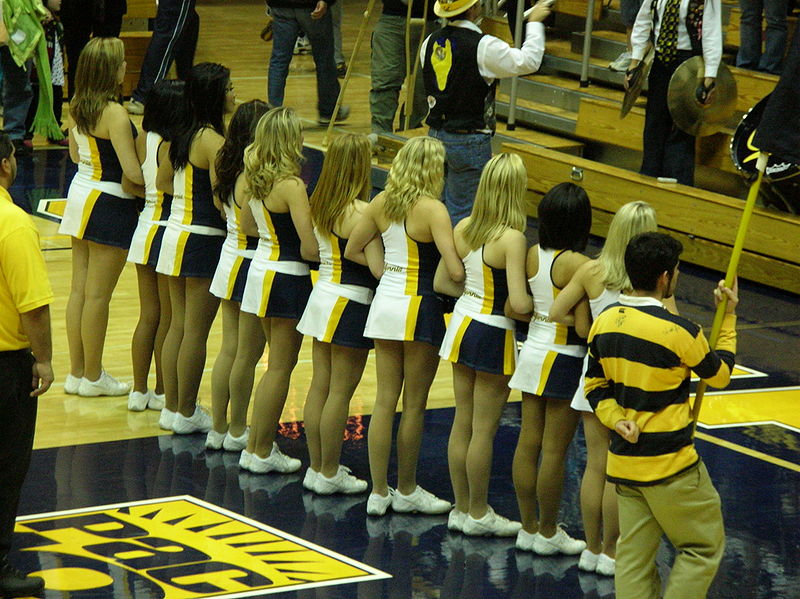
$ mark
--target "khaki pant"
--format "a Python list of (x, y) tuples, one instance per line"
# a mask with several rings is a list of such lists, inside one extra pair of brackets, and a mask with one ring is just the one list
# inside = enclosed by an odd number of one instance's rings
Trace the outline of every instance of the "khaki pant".
[(661, 592), (661, 582), (656, 565), (656, 556), (663, 533), (678, 551), (663, 599), (700, 599), (705, 597), (719, 566), (724, 547), (724, 530), (719, 496), (710, 479), (705, 466), (701, 461), (698, 466), (661, 484), (644, 487), (617, 485), (620, 526), (620, 536), (617, 549), (615, 582), (617, 599), (659, 599)]

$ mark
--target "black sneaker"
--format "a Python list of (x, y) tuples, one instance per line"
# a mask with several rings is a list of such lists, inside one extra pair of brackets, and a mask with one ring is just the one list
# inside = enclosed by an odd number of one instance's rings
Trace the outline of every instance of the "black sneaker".
[(30, 140), (18, 139), (11, 139), (12, 143), (15, 149), (15, 156), (18, 157), (27, 156), (31, 156), (33, 151), (32, 144)]
[[(341, 123), (345, 121), (349, 117), (350, 111), (350, 107), (346, 105), (341, 105), (339, 108), (338, 114), (335, 120), (335, 123)], [(328, 125), (332, 120), (330, 116), (327, 117), (320, 115), (318, 121), (320, 125)]]
[(8, 563), (4, 563), (0, 569), (0, 596), (5, 598), (24, 597), (39, 594), (44, 590), (44, 581), (41, 577), (35, 576), (29, 576), (12, 567)]
[(341, 63), (337, 63), (336, 68), (337, 76), (338, 78), (342, 78), (346, 77), (347, 67), (346, 63), (342, 62)]

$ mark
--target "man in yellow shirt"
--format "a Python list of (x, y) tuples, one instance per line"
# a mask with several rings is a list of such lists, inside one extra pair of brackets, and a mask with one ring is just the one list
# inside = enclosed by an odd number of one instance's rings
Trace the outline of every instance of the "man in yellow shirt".
[(12, 567), (8, 562), (20, 493), (29, 465), (32, 451), (38, 399), (51, 385), (54, 377), (51, 362), (52, 351), (49, 306), (53, 298), (43, 257), (40, 250), (38, 232), (29, 215), (14, 204), (7, 190), (16, 177), (16, 161), (13, 144), (6, 133), (0, 131), (0, 415), (0, 543), (0, 596), (7, 597), (27, 596), (41, 592), (44, 586), (42, 578), (27, 576)]
[(727, 294), (727, 311), (715, 351), (710, 349), (700, 326), (667, 311), (661, 300), (673, 296), (678, 276), (678, 262), (682, 247), (679, 241), (660, 233), (644, 233), (633, 238), (625, 251), (625, 266), (633, 288), (596, 318), (589, 335), (589, 362), (586, 375), (586, 395), (600, 421), (612, 430), (607, 463), (607, 479), (617, 485), (620, 528), (615, 571), (616, 599), (659, 599), (661, 586), (655, 559), (662, 535), (666, 535), (678, 552), (663, 599), (697, 599), (704, 598), (720, 564), (724, 546), (724, 530), (719, 497), (693, 443), (694, 426), (688, 397), (691, 371), (715, 387), (727, 386), (733, 368), (736, 345), (736, 287), (728, 289), (722, 280), (713, 293), (717, 303)]

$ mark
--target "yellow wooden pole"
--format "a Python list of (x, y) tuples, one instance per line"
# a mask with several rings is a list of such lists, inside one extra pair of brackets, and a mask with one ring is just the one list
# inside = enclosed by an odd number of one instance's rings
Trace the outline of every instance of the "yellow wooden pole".
[(344, 95), (348, 83), (351, 75), (353, 65), (356, 57), (360, 49), (364, 34), (369, 23), (374, 6), (375, 0), (368, 0), (364, 15), (347, 67), (346, 73), (341, 85), (340, 90), (330, 122), (326, 131), (323, 144), (326, 148), (328, 146)]
[[(725, 285), (730, 288), (735, 280), (747, 230), (758, 195), (769, 154), (760, 152), (757, 163), (757, 179), (751, 184), (733, 247), (731, 256), (725, 278)], [(710, 347), (714, 349), (718, 340), (725, 314), (727, 302), (727, 296), (723, 295), (722, 301), (718, 304), (710, 333), (709, 342)], [(692, 415), (695, 430), (701, 409), (703, 397), (707, 386), (706, 382), (701, 380), (698, 385), (695, 396)]]
[[(419, 53), (422, 44), (425, 38), (429, 0), (424, 0), (423, 12), (423, 16), (420, 23), (421, 31), (415, 54), (411, 58), (413, 63), (407, 62), (406, 98), (405, 102), (404, 129), (407, 130), (410, 128), (410, 121), (414, 105), (414, 98), (416, 79), (420, 63)], [(410, 39), (409, 30), (407, 30), (406, 45), (410, 47)], [(413, 1), (409, 0), (409, 8)], [(413, 64), (413, 69), (411, 69), (411, 64)]]

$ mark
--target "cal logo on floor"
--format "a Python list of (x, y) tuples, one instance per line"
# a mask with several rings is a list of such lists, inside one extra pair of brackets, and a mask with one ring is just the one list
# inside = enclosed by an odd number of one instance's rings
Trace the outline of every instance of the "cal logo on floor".
[(124, 580), (147, 596), (174, 599), (209, 597), (244, 596), (386, 578), (387, 574), (316, 545), (190, 496), (180, 496), (29, 516), (18, 519), (16, 527), (24, 551), (38, 552), (42, 568), (37, 574), (45, 579), (47, 589), (67, 592), (100, 591), (105, 587), (111, 591), (116, 581)]

